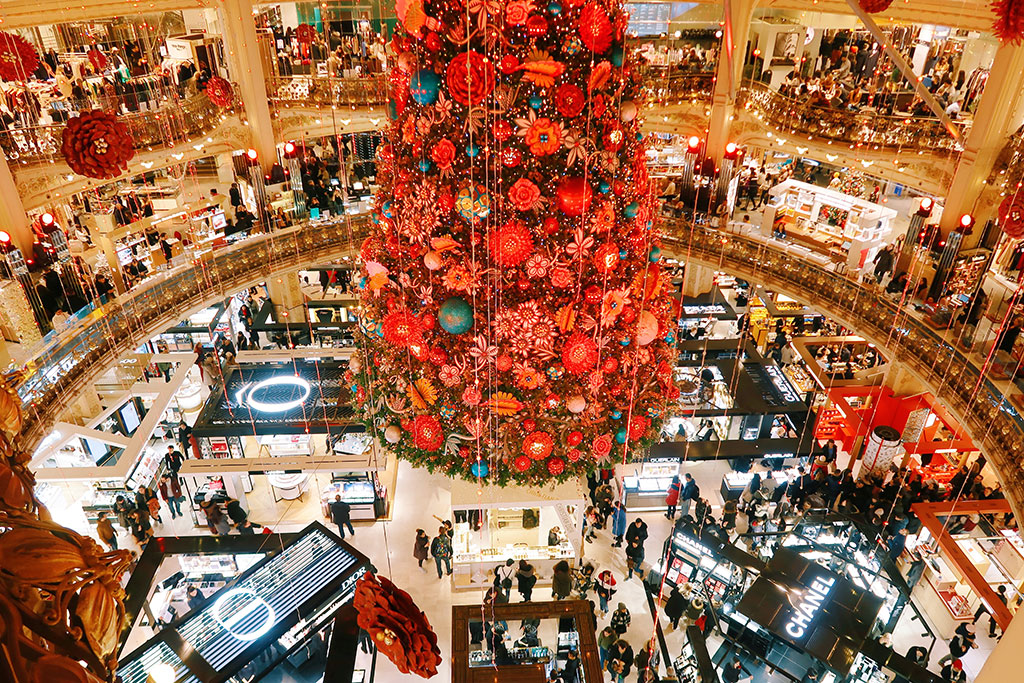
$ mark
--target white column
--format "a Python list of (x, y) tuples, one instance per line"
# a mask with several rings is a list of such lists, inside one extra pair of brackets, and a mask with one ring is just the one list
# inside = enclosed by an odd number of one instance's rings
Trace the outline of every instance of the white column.
[(707, 143), (707, 155), (718, 163), (722, 158), (725, 146), (729, 141), (730, 127), (734, 109), (736, 94), (740, 86), (754, 4), (754, 0), (726, 0), (722, 43), (719, 56), (713, 93)]
[(265, 168), (276, 161), (275, 140), (266, 89), (266, 76), (260, 55), (252, 12), (253, 4), (251, 0), (224, 0), (221, 4), (220, 17), (229, 67), (233, 81), (237, 83), (238, 93), (245, 108), (246, 119), (252, 132), (253, 145), (259, 154), (259, 161)]
[(1024, 618), (1014, 618), (993, 651), (989, 654), (981, 671), (974, 680), (974, 683), (1006, 683), (1021, 679), (1021, 652), (1024, 647)]
[(17, 188), (15, 180), (6, 159), (0, 156), (0, 230), (6, 231), (11, 237), (14, 243), (22, 252), (26, 259), (32, 258), (33, 233), (30, 228), (30, 223)]

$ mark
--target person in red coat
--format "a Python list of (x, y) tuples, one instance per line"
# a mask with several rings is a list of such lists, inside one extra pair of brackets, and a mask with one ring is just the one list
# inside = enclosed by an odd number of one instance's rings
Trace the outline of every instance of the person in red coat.
[(667, 490), (665, 502), (667, 507), (666, 516), (669, 519), (674, 519), (682, 486), (678, 475), (675, 475)]

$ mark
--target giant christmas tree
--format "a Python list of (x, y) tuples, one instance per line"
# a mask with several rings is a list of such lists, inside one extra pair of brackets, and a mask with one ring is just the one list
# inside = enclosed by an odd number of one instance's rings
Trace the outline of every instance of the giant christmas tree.
[(362, 247), (362, 352), (351, 364), (357, 402), (369, 429), (388, 442), (400, 457), (454, 475), (497, 482), (538, 483), (575, 476), (635, 455), (657, 438), (668, 398), (674, 398), (672, 341), (678, 302), (671, 298), (653, 225), (655, 205), (640, 128), (641, 81), (623, 47), (627, 18), (620, 1), (554, 0), (540, 5), (530, 0), (409, 0), (395, 8), (402, 24), (392, 41), (398, 64), (390, 75), (390, 128), (378, 154), (378, 184), (371, 234)]

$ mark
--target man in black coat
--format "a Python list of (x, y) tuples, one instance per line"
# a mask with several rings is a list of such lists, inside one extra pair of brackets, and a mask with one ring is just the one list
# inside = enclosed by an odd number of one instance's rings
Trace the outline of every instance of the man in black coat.
[(625, 539), (628, 544), (636, 539), (642, 547), (648, 536), (648, 526), (639, 516), (633, 523), (628, 526), (625, 535)]
[(350, 505), (341, 500), (340, 495), (336, 495), (334, 501), (329, 505), (330, 509), (332, 520), (338, 527), (339, 531), (339, 535), (343, 540), (345, 537), (345, 527), (349, 529), (350, 534), (354, 536), (354, 529), (351, 523), (350, 513), (351, 509)]

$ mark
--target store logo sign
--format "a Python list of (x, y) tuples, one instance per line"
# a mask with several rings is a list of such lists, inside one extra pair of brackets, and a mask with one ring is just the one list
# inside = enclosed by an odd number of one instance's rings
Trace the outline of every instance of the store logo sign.
[[(234, 588), (222, 595), (212, 606), (211, 617), (226, 631), (238, 640), (253, 641), (265, 634), (271, 629), (276, 620), (276, 614), (271, 605), (253, 591), (245, 588)], [(228, 606), (233, 611), (225, 618), (224, 613)]]
[(816, 578), (809, 587), (800, 594), (798, 602), (792, 603), (793, 611), (784, 627), (787, 634), (796, 640), (804, 637), (809, 626), (819, 612), (831, 592), (837, 579), (834, 577)]

